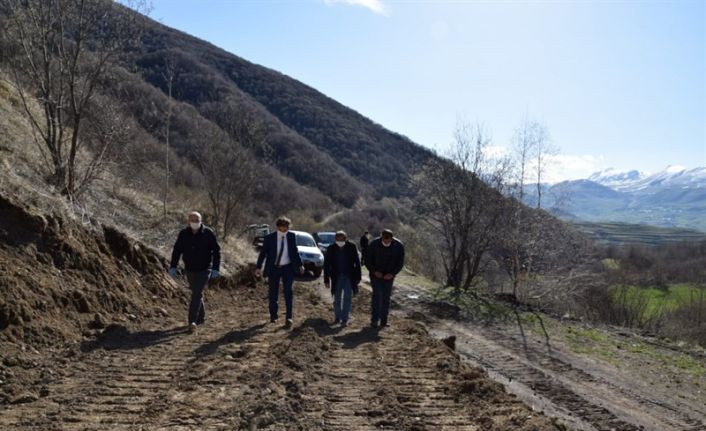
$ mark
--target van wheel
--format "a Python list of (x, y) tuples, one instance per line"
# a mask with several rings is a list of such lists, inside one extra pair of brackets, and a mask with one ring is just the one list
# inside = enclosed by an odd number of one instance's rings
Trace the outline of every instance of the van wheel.
[(322, 270), (321, 268), (315, 268), (313, 271), (313, 276), (317, 278), (321, 276)]

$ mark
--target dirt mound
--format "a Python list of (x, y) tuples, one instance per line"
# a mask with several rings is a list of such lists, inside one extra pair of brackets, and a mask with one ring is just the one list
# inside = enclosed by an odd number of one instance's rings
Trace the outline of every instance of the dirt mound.
[(184, 291), (177, 288), (165, 275), (166, 261), (153, 250), (132, 240), (112, 227), (105, 226), (98, 230), (86, 228), (72, 220), (53, 215), (45, 216), (36, 214), (29, 209), (0, 195), (0, 288), (3, 294), (0, 300), (0, 342), (23, 343), (35, 347), (78, 339), (84, 334), (107, 324), (105, 319), (122, 322), (135, 321), (164, 314), (163, 307), (181, 302), (184, 298)]
[(187, 293), (165, 275), (166, 261), (155, 251), (133, 240), (110, 226), (86, 227), (71, 219), (54, 214), (42, 215), (6, 196), (0, 195), (0, 329), (0, 383), (0, 400), (21, 402), (22, 388), (53, 380), (46, 359), (46, 350), (64, 350), (66, 355), (72, 355), (82, 339), (98, 335), (111, 326), (133, 327), (149, 320), (161, 320), (182, 314)]

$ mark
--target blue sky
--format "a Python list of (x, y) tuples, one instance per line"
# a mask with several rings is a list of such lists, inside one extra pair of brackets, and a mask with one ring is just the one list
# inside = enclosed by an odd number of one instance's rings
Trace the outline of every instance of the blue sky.
[(582, 1), (578, 2), (321, 0), (259, 1), (195, 0), (153, 0), (152, 18), (210, 42), (244, 58), (282, 72), (313, 87), (388, 128), (443, 153), (450, 145), (458, 118), (483, 124), (497, 147), (508, 147), (516, 127), (527, 117), (546, 123), (554, 145), (561, 149), (551, 173), (551, 179), (580, 178), (602, 168), (634, 168), (652, 173), (673, 164), (691, 168), (706, 165), (706, 1)]

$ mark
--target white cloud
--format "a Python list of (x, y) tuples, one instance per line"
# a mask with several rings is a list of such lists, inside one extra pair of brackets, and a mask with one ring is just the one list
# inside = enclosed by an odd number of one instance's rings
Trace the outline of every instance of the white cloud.
[(603, 157), (598, 157), (591, 155), (553, 155), (548, 158), (543, 182), (555, 183), (567, 180), (580, 179), (584, 179), (596, 172), (605, 168), (605, 161)]
[(366, 8), (377, 14), (387, 16), (389, 13), (387, 7), (379, 0), (324, 0), (324, 3), (328, 5), (339, 4), (344, 4), (348, 5), (361, 6)]

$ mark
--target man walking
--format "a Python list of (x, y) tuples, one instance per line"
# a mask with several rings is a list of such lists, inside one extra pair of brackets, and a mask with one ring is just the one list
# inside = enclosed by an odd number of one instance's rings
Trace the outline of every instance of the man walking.
[(384, 229), (381, 236), (370, 243), (365, 259), (365, 266), (369, 269), (371, 285), (373, 290), (371, 309), (371, 327), (375, 328), (388, 326), (388, 316), (394, 277), (402, 270), (404, 263), (404, 246), (402, 242), (393, 237), (393, 232), (388, 229)]
[(368, 234), (368, 233), (367, 229), (361, 237), (359, 242), (360, 246), (361, 256), (361, 264), (364, 265), (365, 263), (365, 256), (369, 243)]
[(335, 244), (330, 245), (327, 249), (324, 265), (324, 283), (326, 287), (330, 287), (332, 295), (334, 298), (334, 324), (341, 323), (342, 328), (347, 326), (352, 303), (352, 297), (353, 293), (357, 292), (358, 285), (361, 279), (361, 265), (359, 260), (357, 247), (351, 242), (347, 240), (347, 234), (343, 231), (338, 231), (335, 235)]
[(274, 323), (278, 318), (278, 303), (280, 278), (282, 279), (286, 310), (286, 320), (285, 327), (290, 328), (293, 323), (293, 292), (292, 288), (295, 272), (303, 273), (304, 269), (296, 246), (296, 235), (288, 230), (292, 221), (285, 217), (280, 217), (276, 222), (276, 231), (266, 236), (258, 257), (255, 274), (258, 278), (263, 275), (262, 265), (265, 261), (264, 276), (268, 278), (269, 292), (269, 304), (270, 322)]
[(178, 237), (173, 248), (169, 272), (172, 277), (176, 278), (179, 259), (183, 257), (187, 280), (192, 294), (188, 314), (188, 325), (191, 332), (195, 331), (197, 325), (205, 323), (205, 308), (203, 298), (203, 292), (209, 279), (219, 278), (220, 248), (213, 230), (203, 224), (201, 215), (195, 211), (188, 214), (188, 226), (179, 232)]

